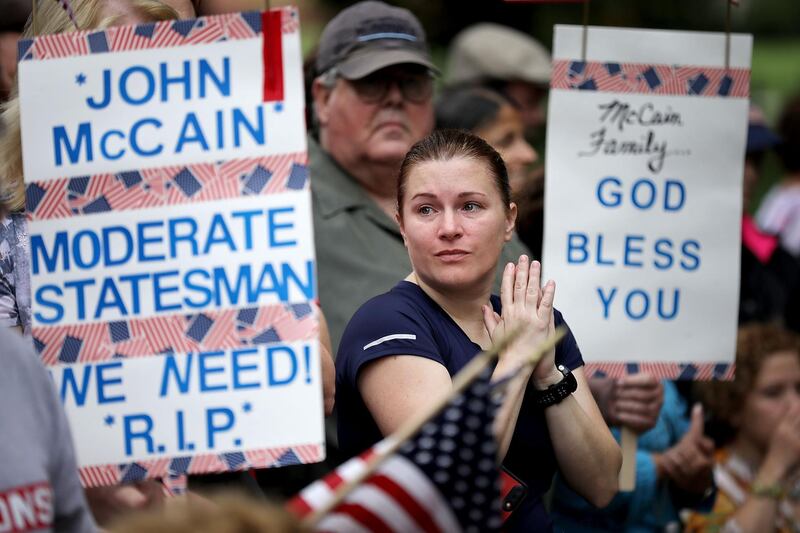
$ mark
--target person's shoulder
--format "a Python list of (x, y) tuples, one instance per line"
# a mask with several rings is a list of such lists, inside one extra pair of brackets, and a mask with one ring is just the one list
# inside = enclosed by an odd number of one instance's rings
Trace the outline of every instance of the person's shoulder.
[(414, 284), (403, 281), (388, 292), (375, 297), (366, 302), (358, 309), (349, 322), (342, 336), (337, 355), (337, 365), (349, 358), (367, 356), (371, 357), (384, 353), (426, 354), (436, 350), (435, 318), (421, 290)]
[(783, 194), (791, 197), (796, 200), (800, 198), (800, 182), (793, 181), (792, 183), (786, 184), (781, 187)]
[(442, 327), (434, 305), (417, 285), (403, 280), (388, 292), (370, 299), (354, 315), (346, 328), (339, 344), (336, 360), (337, 376), (337, 393), (345, 387), (352, 387), (356, 383), (359, 372), (366, 364), (384, 357), (401, 355), (424, 357), (446, 366), (443, 354), (446, 350), (442, 344), (438, 330)]
[(3, 386), (12, 386), (28, 389), (43, 382), (47, 381), (46, 371), (39, 357), (34, 351), (29, 341), (10, 329), (3, 327), (0, 331), (0, 343), (3, 347), (1, 359), (2, 363), (2, 378)]
[(403, 281), (387, 292), (372, 298), (363, 304), (352, 317), (350, 323), (355, 325), (364, 324), (395, 322), (404, 318), (421, 316), (427, 314), (427, 308), (424, 304), (424, 297), (414, 284)]
[(320, 146), (309, 137), (308, 154), (308, 168), (310, 188), (312, 196), (314, 200), (314, 208), (319, 207), (319, 201), (325, 202), (329, 196), (333, 193), (330, 182), (331, 178), (331, 163), (327, 154)]
[(3, 347), (2, 361), (5, 369), (11, 366), (18, 368), (31, 368), (41, 366), (36, 355), (33, 352), (32, 346), (20, 335), (6, 328), (0, 328), (0, 343)]
[(308, 135), (308, 167), (310, 182), (310, 187), (315, 203), (331, 201), (328, 199), (337, 197), (336, 183), (342, 180), (338, 174), (342, 171), (334, 162), (330, 155), (320, 146), (318, 141)]
[(762, 200), (757, 210), (756, 219), (778, 212), (800, 208), (800, 186), (790, 185), (776, 184), (769, 189)]
[[(318, 142), (309, 137), (308, 151), (309, 159), (308, 165), (313, 212), (315, 217), (326, 221), (326, 224), (319, 225), (315, 230), (325, 232), (331, 229), (328, 221), (341, 215), (348, 215), (353, 208), (365, 205), (367, 201), (366, 193), (350, 174), (335, 161), (333, 157), (320, 146)], [(345, 220), (351, 220), (351, 216), (345, 216)], [(340, 244), (334, 241), (332, 245)]]

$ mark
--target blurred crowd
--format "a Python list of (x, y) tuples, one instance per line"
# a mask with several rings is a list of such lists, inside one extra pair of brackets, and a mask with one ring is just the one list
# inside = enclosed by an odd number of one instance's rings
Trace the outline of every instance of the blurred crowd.
[[(65, 417), (29, 342), (31, 321), (16, 65), (16, 40), (34, 35), (27, 2), (5, 2), (0, 47), (0, 201), (0, 346), (0, 493), (46, 482), (52, 502), (50, 529), (87, 532), (98, 526), (118, 531), (301, 531), (295, 518), (267, 501), (288, 497), (338, 464), (389, 434), (450, 382), (450, 377), (500, 330), (518, 322), (538, 331), (533, 344), (566, 318), (551, 307), (555, 287), (539, 279), (544, 219), (544, 154), (532, 147), (544, 137), (550, 68), (548, 48), (522, 32), (489, 22), (467, 27), (453, 39), (442, 66), (432, 61), (424, 29), (411, 11), (370, 0), (349, 6), (329, 22), (305, 64), (309, 163), (313, 209), (328, 438), (326, 464), (192, 478), (188, 497), (170, 499), (156, 480), (126, 486), (81, 490)], [(774, 126), (751, 104), (743, 176), (730, 176), (732, 187), (743, 178), (740, 305), (735, 378), (732, 382), (677, 383), (641, 373), (617, 379), (584, 375), (579, 338), (561, 346), (527, 373), (503, 413), (508, 432), (499, 431), (502, 464), (528, 490), (524, 501), (514, 507), (504, 526), (506, 530), (800, 532), (800, 103), (797, 96), (787, 102)], [(246, 0), (72, 0), (79, 29), (180, 18), (253, 8)], [(638, 433), (635, 492), (617, 492), (620, 428)], [(75, 31), (61, 5), (41, 1), (36, 29), (40, 34)], [(780, 160), (782, 174), (762, 199), (755, 198), (767, 156)], [(472, 241), (490, 251), (466, 273), (451, 269)], [(449, 243), (440, 264), (424, 259), (428, 250), (441, 241)], [(488, 216), (498, 231), (479, 233), (490, 221), (472, 222), (473, 210)], [(220, 489), (241, 491), (242, 495), (220, 499), (209, 495)], [(402, 322), (415, 334), (389, 340)], [(526, 305), (533, 318), (511, 315)], [(513, 292), (520, 282), (535, 298)], [(485, 199), (456, 200), (450, 199), (476, 193)], [(0, 512), (0, 532), (2, 525), (13, 518)], [(470, 178), (448, 179), (457, 170)], [(513, 354), (501, 358), (498, 368), (513, 359)]]

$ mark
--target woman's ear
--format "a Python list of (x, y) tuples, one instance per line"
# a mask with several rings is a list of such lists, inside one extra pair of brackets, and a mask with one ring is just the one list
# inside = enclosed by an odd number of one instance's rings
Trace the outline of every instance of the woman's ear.
[(515, 229), (515, 225), (518, 212), (516, 204), (514, 202), (510, 202), (506, 215), (506, 225), (504, 235), (504, 239), (506, 242), (510, 241), (513, 236)]
[(397, 223), (400, 230), (401, 235), (403, 239), (404, 244), (407, 248), (407, 244), (406, 237), (404, 229), (403, 220), (398, 210), (395, 213), (395, 219)]

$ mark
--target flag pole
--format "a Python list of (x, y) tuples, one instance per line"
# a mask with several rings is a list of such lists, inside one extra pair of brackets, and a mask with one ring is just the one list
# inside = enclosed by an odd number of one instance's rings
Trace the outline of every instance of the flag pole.
[[(555, 330), (554, 334), (547, 338), (530, 357), (516, 369), (511, 371), (502, 379), (503, 383), (497, 385), (497, 390), (503, 390), (507, 388), (517, 379), (522, 375), (522, 370), (535, 366), (546, 352), (553, 347), (563, 338), (567, 331), (566, 327), (562, 325)], [(507, 450), (513, 435), (514, 430), (516, 426), (516, 419), (507, 425), (500, 439), (498, 439), (498, 448), (503, 454)], [(526, 389), (523, 386), (522, 391)]]
[(38, 17), (38, 0), (32, 0), (31, 5), (32, 5), (31, 16), (31, 28), (34, 36), (39, 36)]
[[(543, 342), (537, 350), (536, 350), (515, 369), (513, 369), (504, 376), (499, 379), (502, 380), (506, 380), (507, 378), (511, 378), (523, 369), (530, 366), (535, 366), (547, 350), (548, 350), (554, 346), (563, 338), (567, 331), (566, 327), (562, 325), (555, 329), (554, 333), (546, 339)], [(503, 383), (497, 386), (500, 389), (505, 388), (508, 383)]]
[[(362, 482), (371, 475), (390, 457), (401, 447), (403, 443), (415, 434), (441, 410), (476, 379), (486, 367), (522, 333), (523, 328), (517, 328), (495, 344), (488, 350), (481, 352), (468, 363), (453, 379), (453, 385), (449, 392), (411, 418), (394, 433), (386, 438), (387, 446), (383, 448), (367, 462), (366, 468), (346, 483), (340, 486), (329, 501), (302, 521), (304, 527), (312, 528), (327, 514), (335, 508)], [(553, 347), (560, 337), (553, 334), (535, 349), (528, 361), (538, 360), (541, 355)]]
[(582, 27), (583, 25), (582, 37), (581, 61), (585, 63), (586, 62), (587, 50), (588, 30), (589, 14), (590, 0), (584, 0), (583, 5)]
[(636, 455), (638, 447), (638, 435), (634, 430), (627, 426), (621, 426), (620, 446), (623, 460), (618, 477), (619, 492), (630, 492), (634, 490), (636, 485)]
[(731, 20), (731, 12), (733, 0), (726, 0), (726, 9), (725, 32), (725, 67), (726, 73), (729, 69), (730, 62)]

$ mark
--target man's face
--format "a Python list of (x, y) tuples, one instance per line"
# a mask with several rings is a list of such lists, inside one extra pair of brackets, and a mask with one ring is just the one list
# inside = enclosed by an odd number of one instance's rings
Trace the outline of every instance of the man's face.
[(346, 170), (355, 173), (355, 169), (365, 165), (398, 165), (412, 145), (429, 134), (433, 127), (432, 80), (424, 68), (416, 65), (393, 65), (377, 71), (359, 80), (346, 80), (338, 77), (332, 87), (326, 87), (319, 79), (314, 82), (314, 100), (320, 126), (322, 147)]

